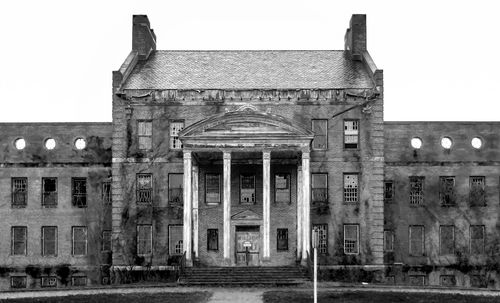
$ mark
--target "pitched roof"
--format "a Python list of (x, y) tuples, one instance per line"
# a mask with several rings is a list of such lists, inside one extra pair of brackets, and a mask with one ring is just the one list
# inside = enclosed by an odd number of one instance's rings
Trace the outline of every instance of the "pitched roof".
[(327, 89), (340, 88), (369, 88), (373, 87), (370, 77), (362, 62), (351, 60), (344, 51), (305, 50), (295, 51), (279, 51), (156, 51), (152, 53), (148, 60), (139, 61), (123, 86), (123, 89), (287, 89), (306, 88), (310, 89), (319, 88)]

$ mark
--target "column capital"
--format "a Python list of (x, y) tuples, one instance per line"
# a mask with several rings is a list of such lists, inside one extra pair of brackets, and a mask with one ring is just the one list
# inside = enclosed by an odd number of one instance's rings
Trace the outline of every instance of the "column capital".
[(231, 152), (229, 151), (223, 151), (223, 159), (229, 159), (230, 161), (231, 157)]
[(192, 157), (192, 151), (188, 150), (183, 150), (183, 155), (184, 159), (191, 159)]
[(271, 152), (267, 150), (265, 150), (261, 153), (263, 153), (263, 159), (268, 160), (271, 158)]
[(309, 151), (305, 152), (303, 150), (302, 155), (302, 159), (310, 159), (310, 153)]

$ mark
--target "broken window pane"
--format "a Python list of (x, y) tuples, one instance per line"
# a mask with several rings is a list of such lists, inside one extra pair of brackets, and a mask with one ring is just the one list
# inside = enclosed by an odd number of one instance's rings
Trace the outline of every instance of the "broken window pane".
[(57, 178), (42, 178), (42, 206), (45, 207), (56, 207), (57, 205)]
[(255, 176), (253, 175), (241, 175), (240, 178), (240, 203), (250, 204), (254, 204), (256, 200), (255, 199)]
[(409, 192), (410, 205), (419, 205), (423, 204), (424, 199), (423, 191), (424, 177), (418, 176), (410, 176), (410, 194)]
[(19, 208), (26, 207), (27, 201), (27, 178), (13, 178), (11, 179), (12, 187), (12, 200), (11, 202), (13, 207), (17, 207)]
[(385, 181), (384, 184), (384, 202), (389, 203), (390, 203), (393, 201), (394, 193), (394, 186), (392, 181)]
[(357, 120), (344, 120), (344, 148), (358, 148), (359, 136), (359, 121)]
[(72, 200), (73, 206), (74, 206), (82, 208), (87, 206), (87, 199), (86, 182), (86, 178), (72, 178)]
[(354, 203), (358, 202), (358, 174), (344, 174), (344, 203)]
[(318, 233), (318, 245), (317, 250), (318, 248), (318, 253), (323, 254), (327, 254), (328, 252), (328, 225), (326, 224), (313, 224), (313, 230), (317, 229)]
[(136, 179), (136, 199), (137, 203), (152, 203), (152, 174), (137, 174)]
[(179, 138), (179, 132), (183, 130), (184, 126), (184, 122), (170, 122), (170, 148), (173, 149), (182, 149), (182, 144)]

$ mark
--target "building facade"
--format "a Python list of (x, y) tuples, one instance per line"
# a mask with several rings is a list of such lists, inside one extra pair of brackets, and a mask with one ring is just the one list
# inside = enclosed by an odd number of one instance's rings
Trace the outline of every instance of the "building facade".
[(169, 271), (183, 261), (188, 266), (307, 266), (311, 254), (312, 230), (318, 231), (318, 251), (324, 279), (452, 286), (498, 287), (498, 221), (500, 185), (499, 123), (449, 122), (383, 122), (383, 71), (377, 68), (366, 48), (366, 15), (353, 15), (345, 36), (345, 50), (324, 51), (156, 51), (156, 37), (146, 15), (133, 16), (132, 50), (118, 71), (113, 71), (113, 123), (27, 124), (2, 124), (0, 190), (4, 201), (0, 213), (4, 219), (2, 245), (3, 288), (97, 284), (123, 279), (124, 271)]

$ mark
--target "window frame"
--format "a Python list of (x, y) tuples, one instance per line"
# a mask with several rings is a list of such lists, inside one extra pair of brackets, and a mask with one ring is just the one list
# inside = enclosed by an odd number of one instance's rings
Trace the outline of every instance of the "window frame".
[[(384, 252), (394, 252), (395, 234), (393, 230), (384, 230)], [(390, 247), (386, 247), (389, 246), (386, 244), (390, 243)], [(390, 242), (387, 242), (388, 239), (390, 239)]]
[[(85, 177), (72, 177), (71, 180), (71, 187), (72, 205), (73, 207), (82, 208), (86, 208), (88, 207), (88, 203), (87, 178)], [(78, 187), (76, 186), (77, 182), (83, 182), (84, 186), (84, 192), (82, 193), (76, 193), (75, 191)], [(84, 203), (83, 205), (81, 200), (79, 199), (84, 198)]]
[[(16, 275), (14, 276), (10, 276), (10, 288), (15, 289), (20, 289), (27, 288), (27, 276), (25, 275), (20, 276)], [(20, 287), (14, 286), (14, 285), (13, 281), (17, 279), (22, 279), (22, 286)]]
[[(169, 146), (170, 150), (178, 151), (183, 149), (182, 143), (179, 138), (178, 133), (182, 131), (185, 127), (185, 121), (183, 120), (170, 120), (169, 123)], [(181, 129), (177, 131), (177, 135), (175, 137), (173, 133), (174, 129), (173, 128), (175, 124), (180, 125), (178, 124), (182, 123), (182, 127)], [(178, 142), (176, 141), (177, 139), (180, 145), (179, 147), (174, 146), (174, 142)]]
[[(276, 240), (277, 242), (277, 251), (280, 252), (289, 251), (289, 235), (288, 228), (277, 228)], [(280, 240), (285, 240), (287, 241), (283, 243), (287, 244), (284, 246), (280, 246)], [(281, 235), (280, 233), (281, 231)]]
[[(439, 198), (440, 206), (443, 207), (453, 207), (457, 206), (457, 200), (456, 193), (457, 195), (456, 184), (456, 180), (455, 176), (440, 176), (439, 179)], [(443, 183), (448, 181), (449, 180), (453, 180), (452, 193), (451, 193), (453, 201), (451, 202), (446, 202), (446, 197), (450, 195), (451, 194), (443, 192)]]
[[(183, 234), (183, 225), (181, 224), (171, 224), (169, 225), (168, 226), (168, 249), (169, 255), (174, 256), (179, 256), (183, 255), (184, 251)], [(173, 231), (171, 230), (175, 228), (181, 235), (180, 239), (175, 244), (172, 240), (173, 236), (172, 238)], [(178, 253), (175, 251), (180, 241), (182, 246), (181, 252)]]
[[(43, 288), (56, 288), (58, 285), (57, 280), (57, 276), (51, 275), (45, 275), (40, 277), (40, 286)], [(52, 280), (56, 282), (53, 284), (51, 284), (43, 281), (49, 281)]]
[[(103, 181), (101, 187), (101, 197), (103, 204), (107, 206), (112, 205), (112, 181)], [(105, 188), (107, 187), (108, 189)]]
[[(328, 224), (324, 223), (319, 223), (321, 224), (314, 224), (312, 225), (313, 231), (316, 227), (320, 233), (319, 235), (318, 252), (318, 253), (322, 255), (328, 255), (328, 239), (329, 241), (328, 234)], [(326, 234), (325, 239), (321, 239), (321, 232), (323, 232)]]
[[(217, 205), (221, 204), (222, 197), (221, 174), (219, 173), (212, 173), (209, 172), (205, 173), (205, 203), (209, 205)], [(208, 201), (208, 176), (217, 176), (218, 180), (218, 202), (210, 201)]]
[[(343, 250), (345, 255), (359, 255), (360, 253), (360, 228), (359, 224), (343, 224)], [(356, 227), (356, 239), (354, 240), (356, 244), (355, 251), (356, 252), (353, 252), (347, 251), (346, 246), (346, 241), (351, 241), (354, 239), (350, 238), (346, 238), (346, 228), (348, 227)]]
[[(257, 204), (257, 198), (256, 179), (257, 179), (255, 173), (244, 174), (240, 173), (239, 182), (239, 204), (244, 205), (253, 205)], [(242, 200), (243, 184), (243, 178), (247, 178), (248, 177), (252, 177), (253, 179), (253, 191), (254, 201), (247, 202)]]
[[(469, 179), (469, 206), (472, 207), (484, 207), (487, 205), (486, 198), (486, 177), (484, 176), (470, 176)], [(481, 179), (482, 181), (482, 188), (479, 189), (482, 191), (482, 199), (481, 203), (473, 202), (473, 191), (475, 186), (473, 181), (476, 177), (476, 179)]]
[[(273, 176), (274, 180), (274, 202), (277, 203), (282, 203), (291, 204), (291, 174), (289, 173), (276, 172)], [(279, 175), (285, 176), (285, 177), (287, 184), (287, 188), (285, 189), (278, 189), (276, 185), (276, 182), (277, 178), (275, 178)], [(278, 200), (278, 190), (282, 191), (287, 193), (288, 197), (287, 201), (282, 200)]]
[[(425, 250), (425, 226), (423, 225), (409, 225), (408, 231), (409, 233), (408, 241), (409, 247), (409, 251), (408, 255), (411, 257), (421, 257), (426, 255)], [(422, 253), (420, 254), (414, 254), (412, 250), (412, 228), (420, 228), (422, 233), (421, 244), (421, 249)]]
[[(358, 173), (343, 173), (343, 203), (346, 204), (355, 204), (359, 203), (359, 196), (360, 190), (359, 192), (360, 186), (360, 174)], [(356, 176), (357, 181), (356, 194), (356, 201), (346, 201), (346, 193), (347, 195), (346, 188), (346, 176)]]
[[(409, 205), (414, 207), (418, 206), (422, 206), (425, 205), (425, 176), (409, 176)], [(416, 182), (420, 182), (420, 187), (419, 192), (414, 192), (413, 189), (412, 183)], [(414, 203), (413, 201), (417, 201), (419, 203)]]
[[(455, 240), (456, 242), (455, 235), (455, 226), (453, 225), (440, 225), (439, 228), (439, 254), (442, 255), (454, 255), (456, 250), (455, 245), (456, 245)], [(444, 228), (451, 228), (452, 230), (452, 243), (450, 243), (452, 248), (452, 252), (443, 252), (443, 245), (448, 238), (447, 237), (443, 237), (442, 233)]]
[[(72, 250), (72, 256), (87, 256), (88, 254), (88, 230), (87, 226), (72, 226), (72, 235), (71, 233), (72, 239), (72, 247), (71, 252)], [(85, 241), (84, 239), (85, 245), (85, 250), (84, 254), (76, 254), (75, 251), (75, 239), (75, 230), (77, 229), (81, 229), (84, 231), (85, 237)], [(83, 240), (78, 240), (78, 242), (83, 242)]]
[[(207, 251), (219, 251), (219, 237), (218, 228), (208, 228), (207, 231)], [(216, 240), (217, 239), (215, 243), (216, 243), (216, 247), (215, 248), (211, 246), (211, 236), (214, 236), (214, 235), (210, 233), (214, 233), (215, 235)]]
[[(177, 205), (182, 206), (184, 203), (183, 197), (184, 183), (184, 178), (183, 180), (184, 174), (182, 173), (169, 173), (168, 176), (168, 205)], [(182, 187), (171, 187), (172, 175), (180, 176), (181, 180), (180, 185)], [(172, 200), (174, 196), (172, 194), (173, 189), (174, 190), (180, 190), (180, 194), (176, 197), (180, 199), (179, 201), (174, 201)]]
[[(45, 208), (56, 208), (58, 205), (58, 178), (56, 177), (42, 177), (42, 188), (41, 192), (42, 198), (42, 207)], [(54, 180), (55, 184), (55, 191), (51, 192), (46, 191), (45, 188), (45, 182), (49, 180)], [(46, 201), (46, 197), (51, 197), (49, 196), (54, 196), (54, 203), (50, 204), (49, 205)]]
[[(87, 286), (88, 282), (87, 276), (72, 276), (71, 279), (71, 285), (74, 286), (78, 287)], [(84, 279), (85, 283), (81, 284), (75, 283), (76, 280), (82, 280), (80, 279)]]
[[(311, 128), (314, 134), (313, 140), (311, 142), (311, 149), (317, 151), (323, 151), (328, 150), (328, 119), (312, 119), (311, 122)], [(316, 134), (315, 129), (315, 122), (323, 122), (326, 124), (325, 127), (325, 133), (323, 134)], [(317, 137), (324, 137), (325, 145), (325, 147), (323, 148), (316, 148), (314, 144), (315, 141)]]
[[(153, 225), (151, 224), (137, 224), (136, 229), (136, 252), (137, 256), (148, 256), (152, 255), (154, 246), (153, 245)], [(149, 233), (145, 236), (148, 238), (140, 238), (140, 229), (143, 228), (149, 228)], [(143, 242), (148, 245), (147, 246), (145, 252), (140, 252), (140, 241), (146, 241), (148, 242)], [(148, 253), (148, 249), (149, 247), (149, 251)]]
[[(58, 255), (58, 227), (56, 226), (42, 226), (41, 229), (41, 255), (44, 257), (57, 257)], [(51, 228), (55, 229), (55, 237), (53, 241), (52, 240), (54, 247), (54, 254), (47, 254), (45, 248), (48, 241), (45, 238), (45, 229), (48, 229)]]
[[(28, 227), (26, 226), (11, 226), (11, 256), (27, 256), (28, 246)], [(15, 233), (14, 229), (23, 229), (24, 231), (24, 241), (23, 239), (24, 247), (24, 253), (20, 254), (16, 253), (15, 251), (16, 243), (20, 243), (22, 241), (16, 240)]]
[[(137, 173), (136, 176), (136, 204), (139, 204), (148, 205), (153, 203), (153, 189), (154, 185), (153, 178), (153, 174), (151, 173)], [(140, 184), (139, 180), (142, 178), (147, 178), (145, 177), (149, 178), (149, 187), (141, 187)]]
[[(395, 189), (394, 181), (392, 180), (384, 180), (384, 203), (394, 203)], [(386, 185), (390, 184), (390, 191), (391, 195), (389, 197), (387, 189), (389, 187)]]
[[(111, 252), (112, 250), (112, 230), (103, 230), (101, 234), (101, 252)], [(109, 249), (104, 249), (108, 246), (109, 244)], [(108, 236), (104, 236), (108, 234), (110, 235)]]
[[(317, 173), (311, 173), (311, 202), (312, 205), (320, 205), (324, 204), (328, 205), (329, 201), (329, 189), (328, 187), (329, 177), (328, 173), (325, 173), (319, 172)], [(314, 181), (315, 177), (321, 177), (319, 176), (323, 176), (325, 177), (325, 181), (326, 187), (315, 187)], [(318, 200), (314, 200), (315, 196), (314, 191), (316, 190), (322, 190), (324, 195), (325, 195), (325, 199), (324, 201)]]
[[(470, 225), (469, 228), (469, 253), (472, 255), (480, 255), (485, 254), (486, 236), (486, 229), (485, 225)], [(473, 242), (472, 233), (472, 228), (478, 228), (476, 227), (481, 227), (482, 229), (482, 236), (483, 234), (482, 240), (481, 251), (482, 252), (478, 253), (473, 252), (472, 247), (472, 240)], [(481, 239), (473, 239), (475, 240), (479, 240)]]
[[(151, 151), (153, 148), (153, 124), (151, 119), (146, 119), (144, 120), (137, 120), (137, 144), (138, 150), (145, 151)], [(141, 134), (141, 129), (140, 124), (142, 124), (149, 123), (150, 125), (149, 129), (151, 130), (150, 134)], [(149, 139), (149, 148), (147, 145), (144, 149), (141, 145), (141, 138), (144, 138)]]
[[(26, 177), (12, 177), (11, 180), (11, 207), (14, 208), (26, 208), (28, 203), (28, 178)], [(24, 202), (23, 204), (17, 203), (15, 203), (16, 199), (16, 194), (19, 194), (17, 193), (21, 193), (24, 198)], [(16, 181), (22, 181), (24, 187), (22, 191), (17, 188), (15, 188), (16, 184)]]
[[(358, 119), (344, 119), (343, 122), (343, 149), (346, 150), (355, 150), (359, 149), (360, 137), (360, 120)], [(346, 122), (355, 122), (357, 126), (357, 134), (346, 134)], [(347, 144), (353, 144), (355, 143), (346, 143), (346, 137), (348, 136), (356, 136), (357, 140), (355, 144), (356, 144), (356, 146), (347, 146)]]

